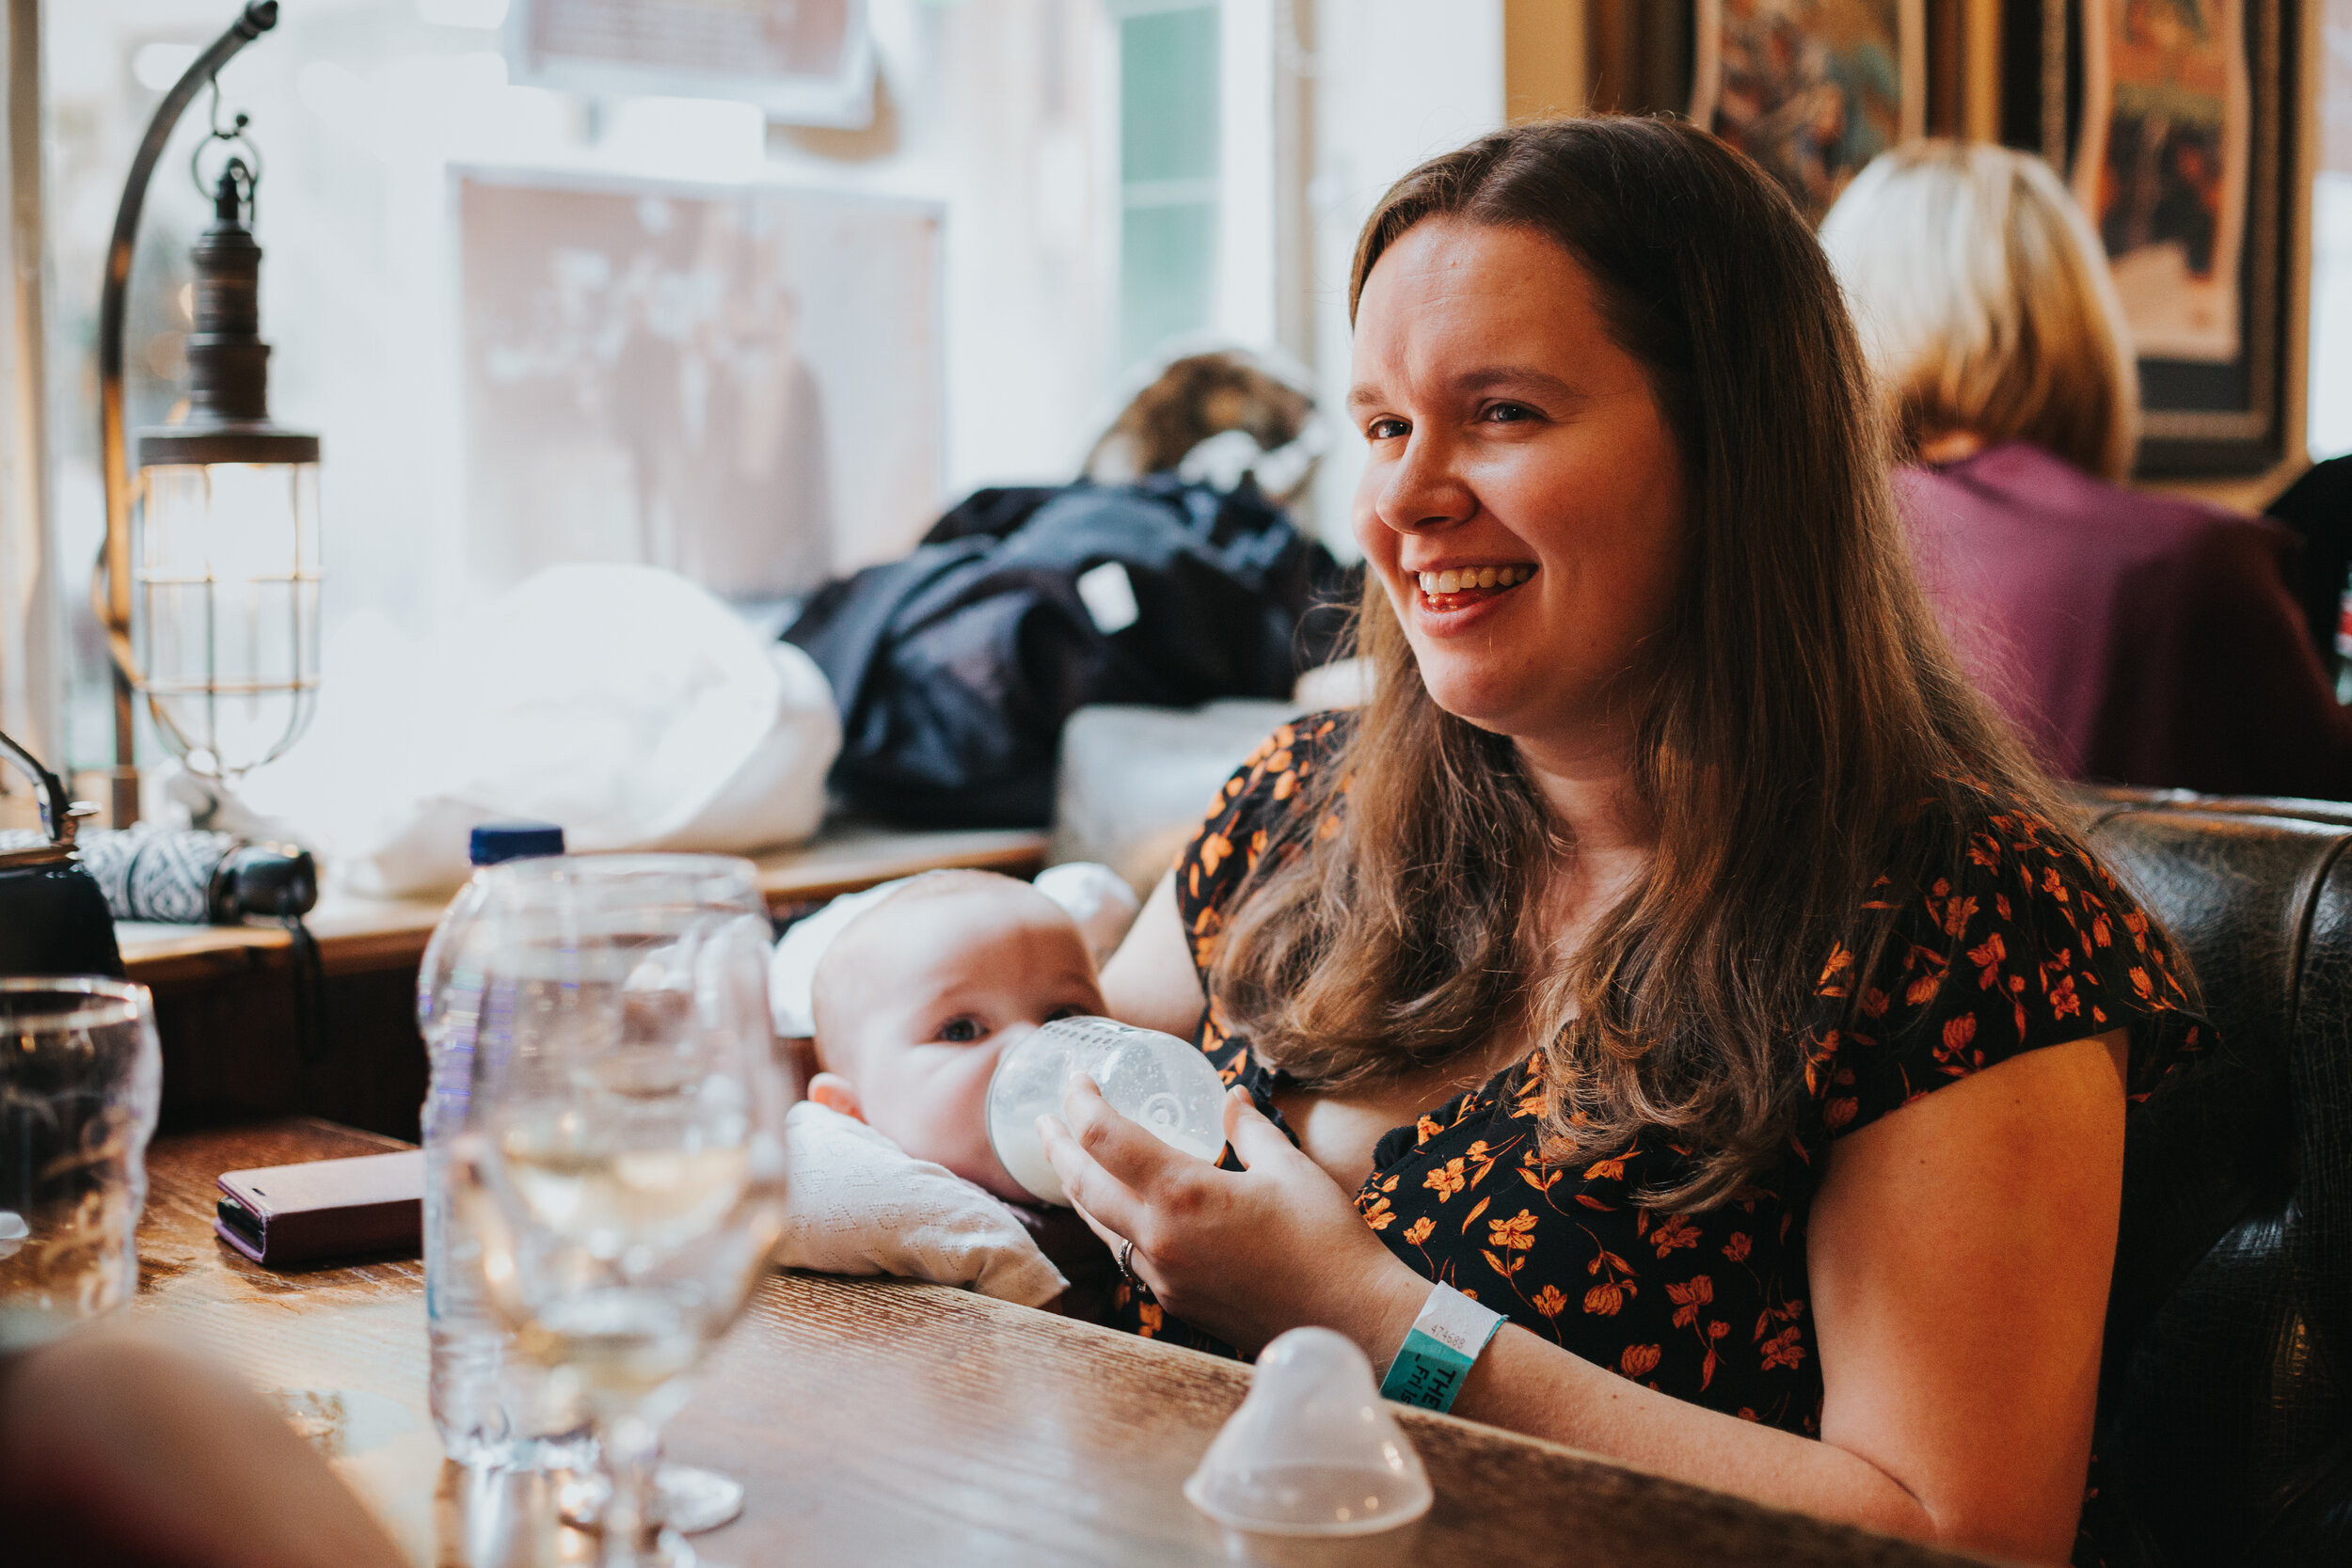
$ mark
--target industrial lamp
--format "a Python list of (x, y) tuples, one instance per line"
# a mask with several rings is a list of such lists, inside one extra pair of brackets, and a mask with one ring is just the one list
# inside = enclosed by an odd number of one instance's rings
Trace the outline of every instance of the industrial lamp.
[[(101, 447), (107, 520), (97, 610), (113, 655), (116, 736), (111, 806), (117, 827), (138, 816), (135, 702), (143, 696), (165, 743), (194, 773), (230, 777), (282, 753), (307, 727), (317, 697), (319, 660), (318, 437), (277, 427), (267, 414), (267, 347), (258, 333), (259, 247), (250, 231), (261, 165), (242, 114), (221, 126), (217, 72), (230, 57), (277, 24), (277, 0), (254, 0), (166, 94), (134, 159), (110, 243), (99, 323)], [(123, 397), (124, 299), (141, 209), (155, 165), (182, 113), (206, 85), (213, 88), (213, 128), (190, 165), (198, 184), (214, 201), (214, 220), (194, 246), (193, 329), (186, 342), (190, 390), (183, 420), (139, 433), (135, 480), (126, 466)], [(215, 145), (239, 147), (208, 186), (199, 165)]]

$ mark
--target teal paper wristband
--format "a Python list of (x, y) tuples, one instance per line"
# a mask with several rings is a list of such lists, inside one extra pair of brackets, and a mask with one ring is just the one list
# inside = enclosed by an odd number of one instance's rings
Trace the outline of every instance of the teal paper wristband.
[(1437, 1284), (1384, 1377), (1380, 1391), (1384, 1398), (1440, 1413), (1449, 1410), (1469, 1372), (1504, 1319), (1449, 1287)]

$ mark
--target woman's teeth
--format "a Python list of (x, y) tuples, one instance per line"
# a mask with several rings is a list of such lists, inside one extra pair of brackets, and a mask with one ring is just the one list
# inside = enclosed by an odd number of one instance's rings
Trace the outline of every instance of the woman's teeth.
[(1535, 568), (1529, 565), (1506, 565), (1417, 573), (1419, 586), (1423, 594), (1438, 595), (1483, 588), (1511, 587), (1526, 580), (1534, 575)]

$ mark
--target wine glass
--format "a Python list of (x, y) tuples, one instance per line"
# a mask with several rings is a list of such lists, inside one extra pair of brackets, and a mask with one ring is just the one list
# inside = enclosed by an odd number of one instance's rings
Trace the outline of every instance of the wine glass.
[(483, 1007), (466, 1120), (451, 1149), (453, 1192), (482, 1241), (486, 1295), (524, 1357), (548, 1369), (556, 1397), (576, 1402), (596, 1432), (607, 1493), (601, 1522), (605, 1568), (691, 1562), (692, 1554), (662, 1524), (654, 1491), (660, 1428), (685, 1402), (690, 1372), (740, 1313), (781, 1229), (787, 1080), (774, 1051), (766, 990), (770, 930), (750, 863), (720, 856), (631, 855), (517, 862), (485, 882), (475, 946), (483, 960)]

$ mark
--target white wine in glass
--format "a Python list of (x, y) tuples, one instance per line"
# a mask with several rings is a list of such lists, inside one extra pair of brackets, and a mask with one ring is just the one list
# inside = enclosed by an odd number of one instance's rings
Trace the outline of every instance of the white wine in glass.
[(681, 1540), (660, 1529), (654, 1488), (660, 1426), (686, 1402), (689, 1374), (739, 1314), (781, 1228), (787, 1081), (774, 1051), (766, 993), (769, 929), (751, 864), (723, 856), (610, 856), (515, 862), (485, 880), (482, 919), (485, 1005), (465, 1127), (452, 1148), (454, 1192), (483, 1241), (486, 1295), (525, 1357), (548, 1370), (556, 1396), (578, 1402), (596, 1434), (606, 1485), (601, 1522), (605, 1568), (691, 1561)]

